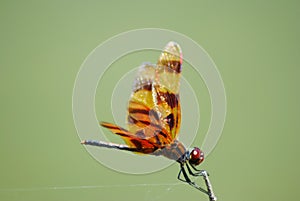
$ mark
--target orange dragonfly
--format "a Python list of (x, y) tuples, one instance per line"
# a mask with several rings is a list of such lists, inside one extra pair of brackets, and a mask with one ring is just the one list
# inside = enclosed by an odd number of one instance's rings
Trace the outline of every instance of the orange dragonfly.
[[(133, 90), (128, 106), (128, 111), (127, 122), (128, 130), (114, 124), (100, 121), (100, 125), (108, 129), (112, 132), (122, 137), (126, 144), (125, 145), (93, 140), (83, 140), (81, 144), (110, 148), (129, 151), (137, 153), (148, 154), (159, 156), (161, 155), (176, 161), (180, 164), (180, 171), (177, 178), (181, 181), (185, 182), (208, 195), (210, 200), (216, 200), (215, 196), (208, 178), (208, 173), (204, 170), (198, 170), (195, 166), (199, 165), (204, 159), (204, 154), (199, 148), (195, 147), (190, 151), (186, 149), (184, 145), (177, 139), (181, 121), (181, 111), (179, 97), (180, 78), (183, 58), (180, 46), (174, 42), (169, 42), (161, 54), (156, 65), (150, 64), (144, 64), (140, 67), (134, 83)], [(190, 179), (189, 175), (194, 176), (203, 176), (207, 189), (203, 189)]]

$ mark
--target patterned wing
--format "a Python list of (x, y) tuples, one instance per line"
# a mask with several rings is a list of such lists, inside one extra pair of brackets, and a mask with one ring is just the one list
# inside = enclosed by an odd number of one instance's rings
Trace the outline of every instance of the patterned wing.
[(131, 133), (125, 129), (114, 124), (105, 122), (100, 122), (100, 125), (108, 129), (112, 132), (118, 135), (120, 135), (131, 148), (134, 148), (134, 151), (138, 153), (142, 153), (147, 154), (152, 153), (159, 148), (156, 144), (150, 143), (152, 142), (145, 139), (142, 139)]
[(161, 115), (160, 117), (164, 130), (166, 130), (166, 133), (170, 134), (172, 139), (176, 139), (180, 128), (181, 118), (181, 113), (179, 97), (180, 81), (181, 70), (182, 64), (182, 54), (180, 46), (174, 42), (169, 42), (162, 53), (158, 61), (155, 73), (153, 99), (155, 111)]
[[(161, 148), (167, 144), (173, 141), (166, 132), (163, 127), (160, 117), (161, 115), (154, 109), (153, 86), (153, 82), (155, 78), (156, 72), (156, 66), (151, 64), (143, 64), (139, 69), (138, 73), (134, 82), (133, 92), (130, 99), (128, 106), (127, 126), (130, 132), (135, 134), (135, 136), (141, 139), (145, 139), (152, 143)], [(127, 139), (124, 139), (127, 144), (130, 143)]]
[[(151, 109), (153, 108), (154, 104), (152, 94), (152, 89), (153, 81), (155, 74), (155, 67), (151, 64), (144, 64), (140, 66), (133, 86), (133, 91), (130, 98), (128, 106), (128, 111), (127, 122), (128, 130), (133, 133), (138, 133), (138, 131), (142, 129), (151, 125), (151, 121), (150, 113), (154, 117), (155, 114), (151, 113)], [(142, 138), (147, 138), (145, 137), (139, 136)]]
[(142, 139), (146, 139), (162, 147), (172, 142), (176, 137), (179, 129), (180, 121), (179, 86), (181, 67), (182, 59), (180, 47), (175, 42), (170, 42), (162, 53), (158, 61), (157, 65), (145, 64), (140, 67), (139, 71), (134, 83), (133, 93), (129, 102), (128, 109), (127, 123), (129, 131)]
[[(147, 152), (151, 153), (158, 149), (161, 149), (172, 143), (177, 136), (180, 125), (181, 118), (180, 114), (179, 91), (179, 85), (182, 60), (181, 50), (178, 44), (173, 42), (169, 42), (162, 53), (158, 61), (157, 65), (148, 64), (144, 64), (140, 67), (134, 83), (133, 91), (130, 98), (128, 106), (127, 124), (128, 130), (122, 128), (113, 124), (107, 123), (101, 123), (102, 126), (107, 128), (116, 134), (120, 135), (127, 144), (132, 147), (137, 147), (142, 150), (148, 150)], [(144, 151), (139, 152), (144, 153)]]

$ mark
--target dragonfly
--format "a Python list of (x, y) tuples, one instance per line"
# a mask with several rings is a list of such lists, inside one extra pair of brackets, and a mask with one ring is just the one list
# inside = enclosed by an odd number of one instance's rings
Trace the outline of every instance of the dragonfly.
[[(183, 61), (183, 57), (181, 47), (176, 42), (170, 41), (165, 47), (161, 53), (159, 58), (156, 64), (146, 63), (140, 66), (136, 77), (134, 81), (132, 93), (128, 104), (127, 125), (127, 129), (121, 127), (112, 123), (104, 122), (100, 122), (100, 125), (108, 129), (113, 133), (120, 136), (125, 142), (125, 144), (119, 144), (108, 142), (93, 140), (83, 140), (80, 144), (109, 148), (128, 151), (141, 154), (149, 154), (157, 156), (162, 156), (178, 162), (180, 166), (180, 170), (177, 177), (181, 181), (187, 183), (202, 192), (208, 195), (210, 201), (215, 201), (216, 197), (213, 192), (211, 184), (209, 180), (207, 171), (195, 168), (204, 161), (204, 152), (196, 146), (192, 149), (188, 149), (178, 140), (178, 136), (180, 128), (181, 118), (181, 110), (179, 94), (180, 86), (180, 80)], [(202, 176), (206, 185), (206, 189), (201, 187), (191, 180), (191, 176), (195, 177)]]

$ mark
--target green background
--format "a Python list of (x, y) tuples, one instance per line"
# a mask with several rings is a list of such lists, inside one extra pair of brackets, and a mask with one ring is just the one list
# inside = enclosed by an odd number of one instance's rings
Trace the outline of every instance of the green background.
[(1, 25), (0, 38), (0, 92), (1, 96), (0, 113), (0, 200), (137, 200), (207, 200), (206, 196), (186, 185), (171, 185), (178, 183), (176, 179), (178, 168), (177, 164), (156, 173), (144, 175), (132, 175), (119, 173), (103, 166), (92, 158), (80, 144), (73, 121), (72, 112), (72, 92), (77, 73), (86, 56), (100, 43), (115, 35), (132, 29), (152, 27), (170, 29), (187, 35), (201, 45), (210, 55), (218, 67), (225, 85), (227, 96), (227, 116), (223, 134), (217, 146), (201, 167), (210, 171), (210, 178), (219, 200), (280, 200), (297, 199), (299, 183), (299, 111), (299, 64), (300, 6), (298, 1), (176, 1), (170, 2), (153, 0), (144, 2), (134, 1), (123, 2), (111, 1), (104, 3), (97, 1), (0, 1), (0, 21)]

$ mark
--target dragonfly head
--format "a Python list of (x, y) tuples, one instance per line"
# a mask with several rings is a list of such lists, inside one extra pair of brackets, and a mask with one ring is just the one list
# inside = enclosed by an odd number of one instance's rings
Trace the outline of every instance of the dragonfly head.
[(189, 159), (189, 163), (192, 165), (199, 165), (204, 159), (204, 154), (198, 147), (194, 147), (192, 151), (190, 152)]

